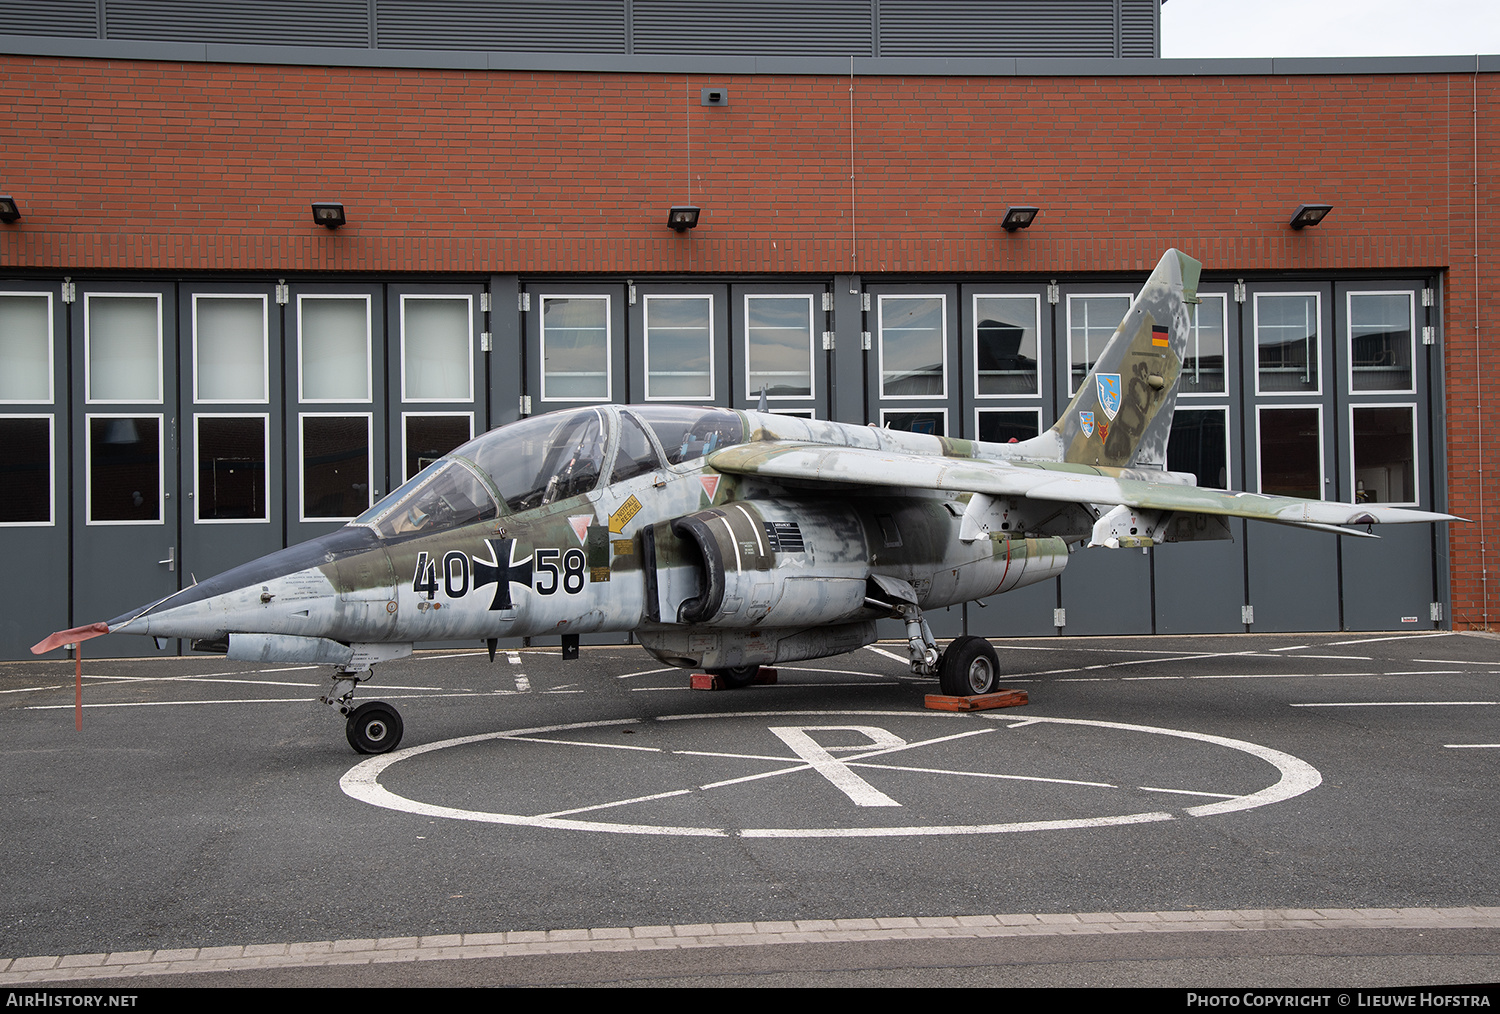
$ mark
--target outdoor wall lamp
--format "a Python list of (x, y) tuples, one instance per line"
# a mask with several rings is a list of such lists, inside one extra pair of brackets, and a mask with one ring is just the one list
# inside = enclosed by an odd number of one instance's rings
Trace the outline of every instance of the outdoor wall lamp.
[(1039, 213), (1039, 208), (1031, 206), (1012, 206), (1007, 208), (1001, 222), (1002, 228), (1008, 232), (1029, 228)]
[(670, 228), (680, 233), (697, 227), (701, 209), (696, 206), (674, 206), (670, 208), (667, 223)]
[(344, 207), (341, 202), (327, 201), (321, 201), (310, 204), (314, 223), (333, 230), (345, 225), (347, 221)]
[(21, 217), (19, 206), (13, 197), (9, 195), (0, 195), (0, 222), (11, 223), (18, 221)]
[(1300, 230), (1306, 227), (1318, 225), (1332, 209), (1332, 205), (1322, 204), (1304, 204), (1299, 206), (1288, 224), (1294, 230)]

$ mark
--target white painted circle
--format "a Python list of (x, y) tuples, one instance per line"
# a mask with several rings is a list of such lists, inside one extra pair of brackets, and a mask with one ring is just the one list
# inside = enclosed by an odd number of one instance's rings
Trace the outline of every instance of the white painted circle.
[[(418, 815), (518, 826), (627, 834), (723, 837), (808, 838), (889, 837), (981, 834), (1119, 826), (1177, 819), (1174, 812), (1155, 810), (1045, 820), (890, 826), (796, 827), (713, 827), (603, 821), (552, 814), (528, 815), (461, 808), (424, 802), (399, 795), (380, 784), (380, 775), (397, 764), (426, 754), (477, 743), (643, 724), (640, 719), (618, 719), (515, 729), (458, 738), (403, 749), (365, 759), (346, 772), (339, 785), (349, 797), (377, 806)], [(793, 729), (856, 729), (864, 726), (829, 725), (829, 719), (878, 717), (969, 721), (976, 729), (962, 735), (1042, 724), (1080, 727), (1175, 738), (1240, 752), (1270, 764), (1278, 776), (1273, 782), (1247, 794), (1186, 793), (1221, 797), (1219, 801), (1184, 807), (1180, 812), (1196, 817), (1247, 810), (1296, 797), (1321, 785), (1321, 772), (1298, 757), (1258, 744), (1204, 733), (1117, 722), (992, 713), (976, 715), (939, 712), (840, 710), (731, 712), (670, 716), (649, 720), (655, 723), (763, 718), (783, 722), (804, 718), (821, 723)], [(599, 803), (573, 811), (602, 810), (714, 788), (721, 784), (816, 770), (802, 753), (790, 758), (756, 758), (760, 760), (785, 760), (789, 768), (700, 787), (672, 788), (652, 795)], [(551, 739), (529, 741), (590, 747), (596, 744)], [(988, 775), (1040, 782), (1068, 780), (1023, 776)], [(886, 747), (858, 757), (871, 756), (901, 748)], [(835, 773), (846, 766), (835, 759), (829, 764)], [(997, 724), (985, 729), (977, 723), (986, 719)], [(917, 749), (938, 741), (909, 744)], [(952, 771), (935, 773), (970, 774), (974, 772)], [(828, 750), (857, 749), (843, 745)]]

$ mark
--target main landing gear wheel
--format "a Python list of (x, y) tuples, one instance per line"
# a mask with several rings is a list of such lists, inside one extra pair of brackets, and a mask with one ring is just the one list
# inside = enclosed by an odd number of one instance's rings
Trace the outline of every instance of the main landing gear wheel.
[(346, 734), (349, 744), (360, 754), (380, 754), (394, 749), (400, 742), (403, 732), (402, 720), (395, 708), (383, 702), (369, 702), (358, 707), (347, 717)]
[(731, 668), (720, 668), (708, 670), (710, 674), (719, 677), (727, 687), (736, 689), (750, 685), (755, 679), (759, 670), (759, 665), (748, 665)]
[(944, 694), (955, 696), (976, 696), (995, 692), (999, 682), (998, 657), (991, 644), (983, 637), (963, 636), (954, 640), (943, 654), (939, 663), (939, 683)]

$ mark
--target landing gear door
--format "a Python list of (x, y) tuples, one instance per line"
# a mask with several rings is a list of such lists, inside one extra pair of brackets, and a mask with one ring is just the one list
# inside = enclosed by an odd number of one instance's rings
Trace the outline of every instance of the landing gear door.
[(642, 537), (647, 579), (647, 615), (652, 622), (677, 623), (682, 602), (701, 596), (704, 580), (696, 548), (676, 536), (671, 529), (671, 521), (656, 524), (643, 530)]

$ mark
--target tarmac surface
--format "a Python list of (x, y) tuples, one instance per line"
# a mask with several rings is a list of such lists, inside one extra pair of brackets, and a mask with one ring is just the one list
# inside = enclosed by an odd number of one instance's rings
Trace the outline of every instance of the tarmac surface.
[(900, 644), (779, 668), (776, 684), (704, 693), (633, 646), (587, 648), (571, 663), (555, 649), (434, 651), (382, 665), (356, 698), (399, 707), (406, 731), (398, 752), (362, 759), (345, 743), (343, 718), (312, 700), (327, 689), (328, 670), (231, 664), (220, 657), (83, 660), (83, 730), (75, 730), (73, 662), (0, 663), (0, 751), (5, 887), (0, 894), (0, 987), (219, 985), (1098, 985), (1387, 987), (1500, 981), (1500, 792), (1500, 639), (1480, 634), (1343, 634), (997, 640), (1006, 686), (1029, 692), (1025, 707), (959, 714), (923, 708), (936, 683), (909, 676)]

